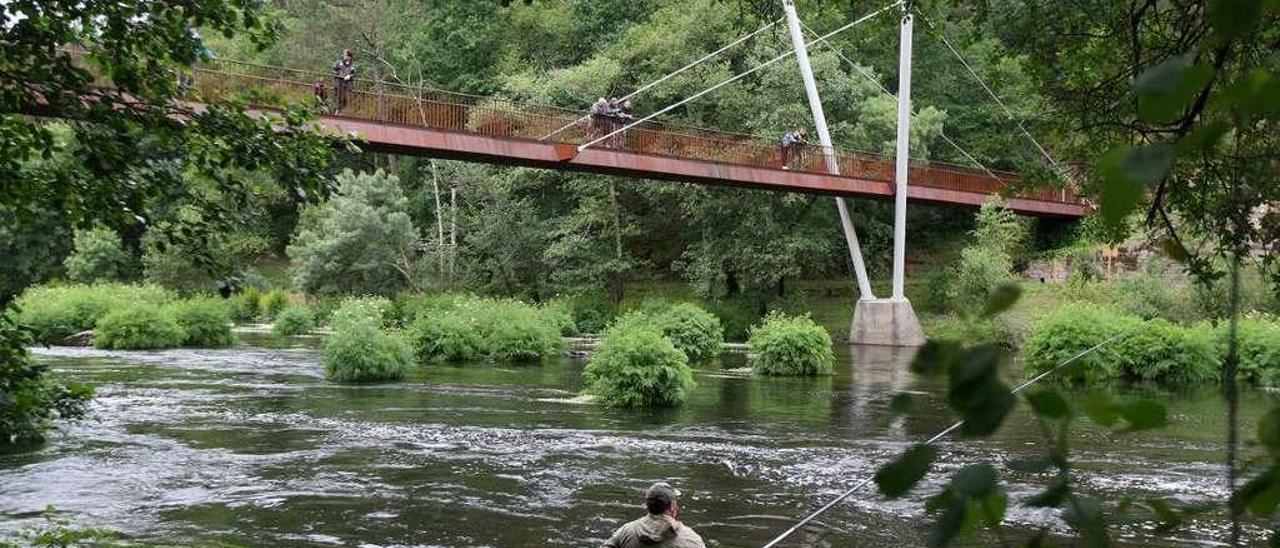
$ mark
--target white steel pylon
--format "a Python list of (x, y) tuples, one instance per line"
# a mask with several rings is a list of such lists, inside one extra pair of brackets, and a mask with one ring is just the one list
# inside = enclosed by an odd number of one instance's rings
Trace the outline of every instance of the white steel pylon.
[[(910, 83), (911, 78), (913, 19), (905, 3), (900, 32), (899, 94), (897, 140), (895, 207), (893, 293), (890, 299), (876, 299), (872, 293), (856, 234), (843, 199), (836, 198), (842, 224), (853, 262), (860, 293), (854, 312), (850, 333), (850, 343), (902, 346), (918, 346), (924, 344), (925, 338), (911, 304), (904, 295), (906, 202), (909, 164)], [(783, 6), (801, 74), (828, 170), (833, 175), (839, 175), (838, 166), (820, 98), (812, 72), (794, 0), (782, 0)]]
[[(839, 169), (820, 97), (816, 86), (799, 20), (793, 0), (783, 0), (783, 6), (797, 61), (806, 92), (828, 172), (834, 175), (839, 175)], [(861, 299), (874, 299), (854, 226), (843, 198), (838, 196), (835, 200), (853, 265)]]

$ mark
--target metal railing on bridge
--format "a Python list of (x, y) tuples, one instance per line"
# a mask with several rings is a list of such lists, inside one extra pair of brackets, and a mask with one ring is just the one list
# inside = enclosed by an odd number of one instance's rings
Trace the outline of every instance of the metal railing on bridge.
[[(331, 74), (219, 59), (203, 63), (191, 71), (189, 84), (193, 100), (236, 99), (257, 107), (282, 107), (295, 103), (314, 103), (328, 115), (400, 125), (485, 135), (499, 138), (537, 140), (554, 132), (556, 142), (579, 144), (598, 133), (600, 128), (581, 112), (563, 108), (519, 102), (500, 97), (487, 97), (366, 79), (352, 82), (342, 109), (337, 108), (338, 92)], [(766, 168), (826, 173), (820, 146), (801, 145), (786, 159), (777, 140), (669, 123), (647, 122), (597, 146), (635, 153)], [(1004, 172), (990, 173), (945, 163), (912, 161), (910, 180), (911, 185), (987, 195), (998, 194), (1020, 183), (1016, 174)], [(842, 176), (888, 182), (894, 181), (893, 157), (861, 151), (840, 150), (836, 152)], [(1059, 203), (1080, 203), (1074, 192), (1059, 187), (1016, 191), (1015, 197)], [(324, 83), (324, 97), (316, 94), (316, 83)]]

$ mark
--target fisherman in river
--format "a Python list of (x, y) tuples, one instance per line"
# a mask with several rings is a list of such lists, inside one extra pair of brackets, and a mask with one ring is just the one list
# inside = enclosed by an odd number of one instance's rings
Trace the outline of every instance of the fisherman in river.
[(650, 487), (647, 492), (645, 505), (648, 511), (648, 515), (621, 526), (600, 548), (706, 548), (703, 540), (693, 529), (684, 525), (676, 519), (679, 507), (678, 502), (681, 492), (664, 482), (659, 482)]

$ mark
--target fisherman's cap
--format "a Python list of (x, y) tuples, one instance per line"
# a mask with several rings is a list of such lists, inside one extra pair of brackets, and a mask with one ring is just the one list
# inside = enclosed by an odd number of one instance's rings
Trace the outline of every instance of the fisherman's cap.
[(681, 492), (665, 482), (659, 482), (652, 485), (648, 490), (646, 494), (646, 500), (661, 500), (668, 504), (672, 501), (680, 498)]

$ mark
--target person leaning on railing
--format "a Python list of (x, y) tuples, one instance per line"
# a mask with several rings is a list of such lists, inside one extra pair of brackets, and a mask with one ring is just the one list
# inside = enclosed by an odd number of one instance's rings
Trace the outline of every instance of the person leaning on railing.
[(346, 107), (351, 86), (354, 82), (356, 73), (356, 67), (354, 63), (353, 55), (350, 49), (344, 49), (342, 56), (332, 67), (332, 72), (335, 83), (336, 109), (341, 110)]
[(806, 144), (805, 139), (806, 130), (802, 127), (799, 127), (794, 130), (783, 135), (780, 141), (780, 150), (783, 164), (782, 169), (787, 170), (803, 166), (803, 148)]

